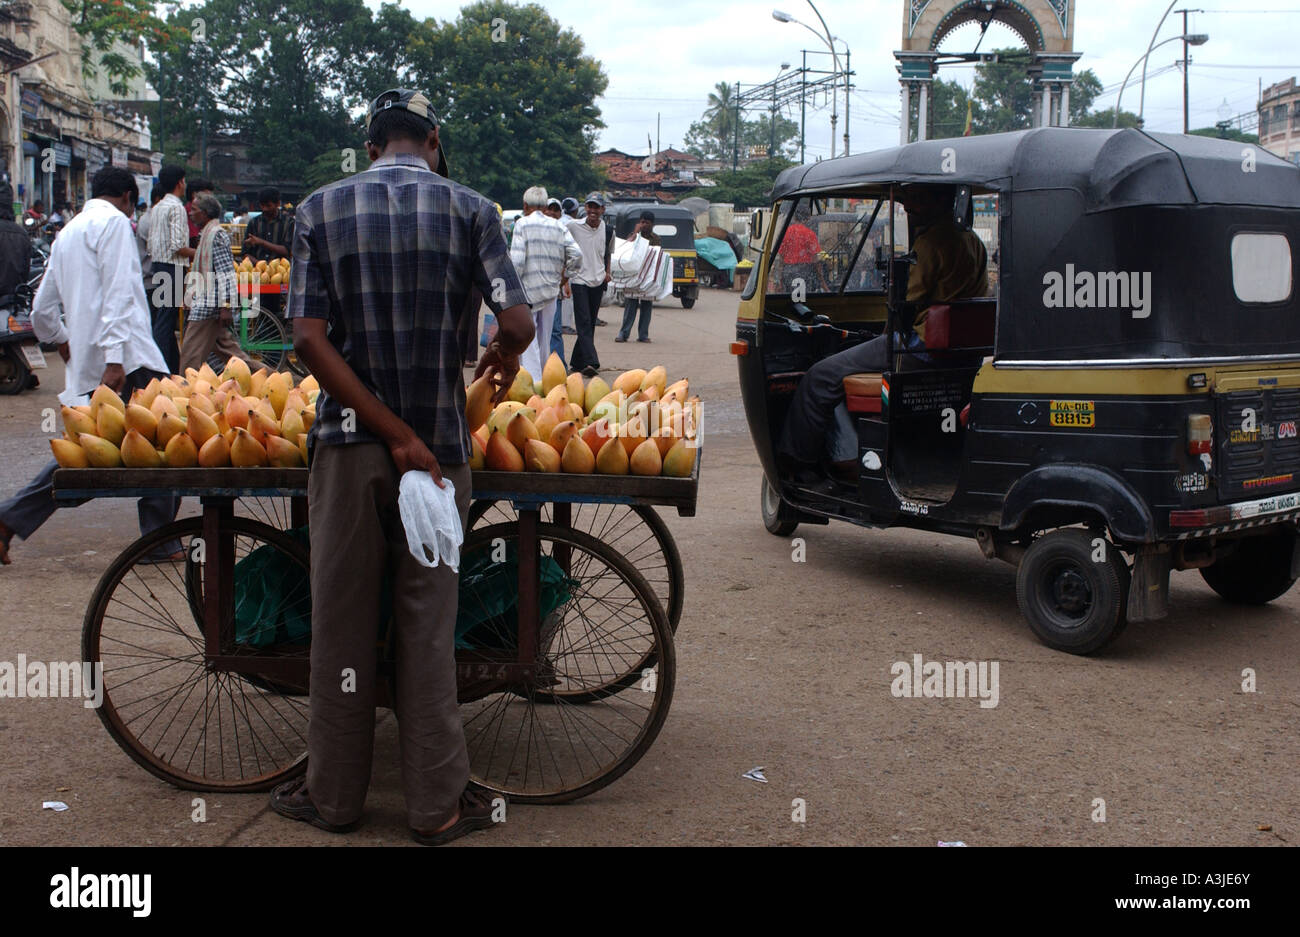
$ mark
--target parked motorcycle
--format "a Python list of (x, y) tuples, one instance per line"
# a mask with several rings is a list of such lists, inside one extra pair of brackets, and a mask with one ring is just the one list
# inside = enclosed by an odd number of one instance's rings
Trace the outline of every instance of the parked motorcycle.
[(11, 396), (40, 385), (33, 370), (47, 367), (45, 356), (38, 344), (31, 322), (32, 299), (34, 292), (30, 284), (21, 284), (12, 295), (0, 296), (0, 394)]

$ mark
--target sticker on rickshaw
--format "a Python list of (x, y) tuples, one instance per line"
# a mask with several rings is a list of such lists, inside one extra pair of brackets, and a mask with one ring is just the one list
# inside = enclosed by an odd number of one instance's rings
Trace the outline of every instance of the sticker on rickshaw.
[(1203, 473), (1189, 473), (1175, 477), (1175, 490), (1181, 493), (1193, 493), (1206, 491), (1209, 487), (1209, 477)]
[(1059, 427), (1090, 428), (1095, 427), (1095, 405), (1093, 401), (1086, 401), (1052, 400), (1049, 407), (1050, 417), (1050, 425)]
[(1292, 473), (1249, 479), (1242, 483), (1243, 489), (1252, 489), (1277, 485), (1288, 483), (1292, 481), (1294, 476)]

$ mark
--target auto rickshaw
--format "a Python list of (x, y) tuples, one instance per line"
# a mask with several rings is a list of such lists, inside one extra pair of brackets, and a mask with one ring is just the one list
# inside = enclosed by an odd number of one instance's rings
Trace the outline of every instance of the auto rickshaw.
[(685, 208), (651, 202), (614, 203), (606, 210), (606, 221), (614, 226), (616, 237), (628, 238), (643, 211), (652, 211), (655, 216), (654, 233), (660, 238), (661, 246), (673, 259), (673, 296), (680, 299), (684, 309), (693, 308), (699, 293), (698, 272), (698, 259), (694, 239), (694, 217)]
[[(1253, 146), (1200, 137), (1118, 130), (1044, 128), (1011, 133), (929, 141), (787, 169), (777, 180), (759, 269), (742, 295), (735, 344), (743, 402), (764, 472), (760, 509), (768, 531), (788, 537), (798, 524), (841, 520), (867, 527), (909, 527), (974, 538), (985, 555), (1015, 564), (1018, 606), (1039, 639), (1058, 650), (1086, 655), (1114, 641), (1126, 624), (1165, 617), (1171, 570), (1194, 570), (1226, 601), (1261, 605), (1286, 593), (1300, 573), (1300, 551), (1295, 550), (1300, 494), (1300, 168)], [(969, 227), (973, 200), (996, 208), (995, 244), (987, 253), (1001, 265), (990, 295), (928, 307), (923, 347), (909, 339), (918, 309), (905, 301), (912, 257), (905, 216), (893, 209), (901, 185), (955, 184), (954, 219)], [(846, 377), (840, 421), (849, 437), (827, 439), (856, 456), (856, 478), (813, 486), (784, 472), (776, 448), (793, 394), (814, 361), (882, 333), (888, 337), (888, 369)], [(852, 264), (824, 289), (811, 277), (783, 278), (775, 267), (792, 216), (815, 216), (845, 197), (874, 201), (860, 221)], [(880, 288), (853, 288), (866, 269), (880, 273)], [(876, 218), (890, 226), (886, 238), (870, 243)]]

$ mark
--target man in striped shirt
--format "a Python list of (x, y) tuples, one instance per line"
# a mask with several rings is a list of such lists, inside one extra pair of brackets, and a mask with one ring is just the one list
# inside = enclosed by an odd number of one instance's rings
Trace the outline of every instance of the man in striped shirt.
[(152, 288), (148, 294), (152, 309), (154, 338), (169, 369), (174, 373), (179, 369), (179, 350), (176, 338), (176, 329), (183, 300), (186, 269), (196, 252), (190, 246), (189, 220), (183, 198), (186, 192), (185, 169), (179, 166), (165, 166), (159, 174), (159, 184), (167, 194), (150, 212), (148, 249), (152, 264)]
[(550, 339), (562, 277), (576, 273), (580, 267), (582, 255), (576, 241), (561, 222), (545, 214), (544, 210), (548, 203), (548, 193), (544, 187), (534, 186), (525, 191), (523, 198), (523, 215), (516, 221), (511, 242), (510, 258), (521, 279), (530, 304), (535, 327), (535, 338), (521, 357), (520, 366), (536, 379), (540, 379), (545, 356), (550, 351)]

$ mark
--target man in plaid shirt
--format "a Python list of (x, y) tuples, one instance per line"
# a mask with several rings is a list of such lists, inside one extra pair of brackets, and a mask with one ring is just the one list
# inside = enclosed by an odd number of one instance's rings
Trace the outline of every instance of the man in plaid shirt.
[(228, 233), (220, 225), (222, 210), (219, 200), (209, 193), (194, 198), (192, 218), (201, 231), (192, 269), (186, 281), (186, 301), (189, 307), (180, 358), (180, 374), (188, 368), (198, 369), (214, 351), (225, 361), (234, 356), (253, 364), (244, 354), (231, 329), (234, 312), (231, 307), (237, 307), (237, 276)]
[[(526, 295), (511, 263), (494, 202), (447, 179), (436, 117), (423, 94), (398, 88), (376, 98), (367, 119), (370, 168), (313, 192), (297, 209), (288, 315), (293, 320), (295, 349), (320, 382), (309, 485), (313, 609), (308, 774), (275, 789), (270, 804), (279, 814), (343, 833), (360, 818), (371, 771), (381, 587), (390, 574), (397, 653), (397, 696), (403, 784), (412, 834), (431, 846), (491, 825), (492, 804), (468, 788), (469, 762), (458, 704), (454, 649), (458, 575), (444, 564), (426, 569), (410, 554), (397, 506), (400, 480), (406, 472), (429, 472), (437, 483), (452, 482), (463, 528), (470, 500), (470, 437), (465, 423), (462, 367), (477, 327), (476, 289), (499, 318), (498, 334), (479, 362), (479, 374), (492, 373), (498, 401), (503, 399), (518, 370), (518, 357), (534, 337)], [(339, 675), (346, 669), (355, 674), (355, 686), (345, 686)]]

